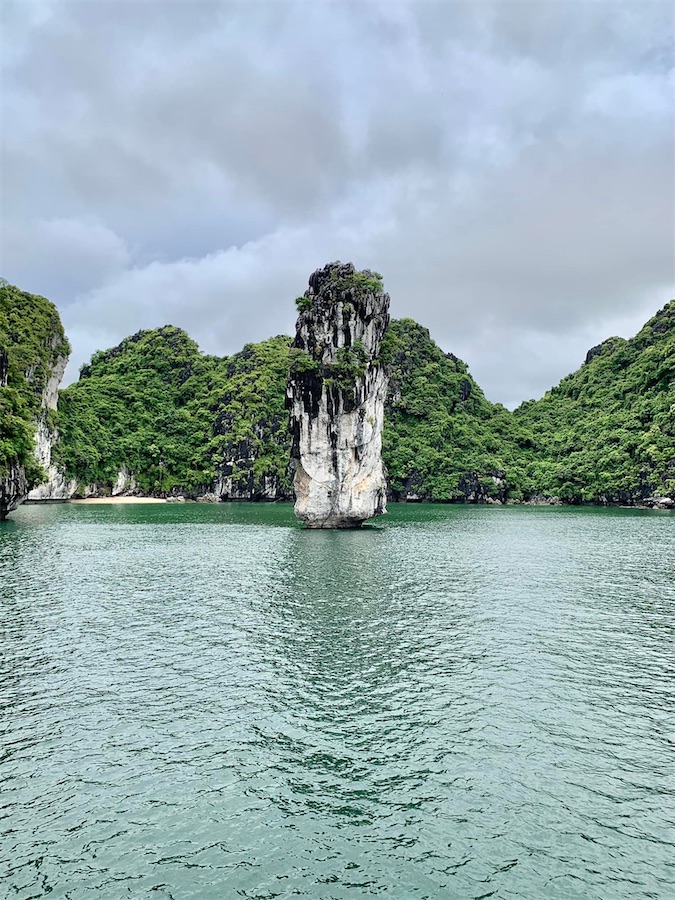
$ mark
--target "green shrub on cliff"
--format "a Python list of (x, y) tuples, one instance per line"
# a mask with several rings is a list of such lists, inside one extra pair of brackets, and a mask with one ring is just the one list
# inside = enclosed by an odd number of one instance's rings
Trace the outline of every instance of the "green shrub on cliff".
[(292, 374), (315, 373), (319, 372), (321, 365), (320, 361), (315, 360), (313, 356), (307, 352), (298, 348), (292, 347), (289, 352), (289, 369)]
[(37, 420), (41, 413), (41, 401), (43, 392), (59, 357), (68, 358), (70, 347), (64, 334), (59, 315), (54, 305), (43, 297), (22, 291), (4, 280), (0, 280), (0, 478), (16, 467), (24, 467), (29, 488), (41, 481), (43, 473), (35, 458), (34, 445)]
[(325, 267), (322, 274), (329, 270), (328, 277), (336, 295), (350, 292), (357, 297), (369, 293), (377, 293), (383, 290), (383, 277), (380, 273), (366, 269), (359, 271), (351, 264), (333, 263)]
[(341, 391), (353, 393), (356, 382), (365, 375), (368, 359), (368, 354), (362, 342), (358, 340), (352, 347), (342, 347), (337, 350), (335, 361), (324, 366), (324, 379), (326, 384), (338, 387)]

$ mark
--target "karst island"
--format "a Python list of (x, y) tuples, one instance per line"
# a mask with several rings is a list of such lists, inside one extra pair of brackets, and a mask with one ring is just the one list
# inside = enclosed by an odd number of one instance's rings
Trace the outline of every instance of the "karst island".
[(381, 452), (385, 401), (388, 385), (387, 361), (382, 358), (383, 343), (389, 324), (389, 296), (385, 293), (380, 274), (369, 270), (357, 271), (352, 263), (333, 262), (311, 274), (307, 291), (296, 302), (299, 313), (291, 354), (286, 403), (290, 411), (291, 453), (296, 516), (310, 528), (347, 528), (360, 526), (364, 521), (386, 512), (386, 481)]

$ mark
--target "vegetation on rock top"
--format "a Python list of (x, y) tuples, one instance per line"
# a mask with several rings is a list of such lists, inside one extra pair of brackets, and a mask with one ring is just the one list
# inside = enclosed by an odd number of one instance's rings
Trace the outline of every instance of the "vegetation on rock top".
[[(299, 316), (296, 336), (291, 350), (290, 375), (292, 379), (300, 378), (311, 394), (316, 390), (321, 391), (323, 385), (341, 395), (348, 406), (355, 404), (358, 381), (366, 374), (369, 364), (379, 365), (382, 360), (373, 358), (379, 351), (381, 335), (387, 331), (389, 297), (384, 292), (381, 274), (367, 269), (358, 272), (352, 263), (332, 262), (310, 275), (308, 291), (295, 301)], [(376, 322), (378, 327), (371, 332), (373, 346), (368, 348), (360, 337), (359, 320), (361, 325)]]
[(301, 315), (311, 311), (316, 301), (332, 303), (341, 302), (346, 305), (347, 311), (353, 311), (353, 304), (362, 300), (370, 294), (379, 294), (384, 291), (382, 274), (366, 269), (359, 271), (350, 263), (333, 262), (320, 269), (316, 270), (310, 278), (310, 285), (304, 295), (297, 297), (295, 301), (296, 308)]

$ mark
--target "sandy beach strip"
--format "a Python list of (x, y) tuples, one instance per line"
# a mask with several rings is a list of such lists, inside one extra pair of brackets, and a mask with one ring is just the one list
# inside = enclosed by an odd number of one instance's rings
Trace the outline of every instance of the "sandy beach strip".
[(167, 503), (166, 499), (162, 498), (127, 496), (111, 496), (109, 497), (96, 497), (80, 499), (73, 499), (68, 502), (79, 504), (148, 504)]

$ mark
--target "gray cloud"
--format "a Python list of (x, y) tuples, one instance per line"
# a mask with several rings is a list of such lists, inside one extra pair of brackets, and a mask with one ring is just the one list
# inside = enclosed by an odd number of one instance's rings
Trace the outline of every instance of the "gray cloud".
[(421, 320), (443, 347), (465, 357), (489, 397), (511, 405), (542, 392), (580, 363), (587, 347), (616, 332), (629, 334), (673, 293), (673, 203), (672, 58), (669, 3), (587, 2), (259, 3), (105, 2), (9, 3), (4, 5), (3, 275), (57, 301), (75, 349), (70, 377), (89, 354), (137, 329), (172, 322), (186, 328), (207, 351), (223, 353), (293, 327), (293, 297), (303, 290), (311, 269), (339, 257), (383, 271), (395, 313)]

